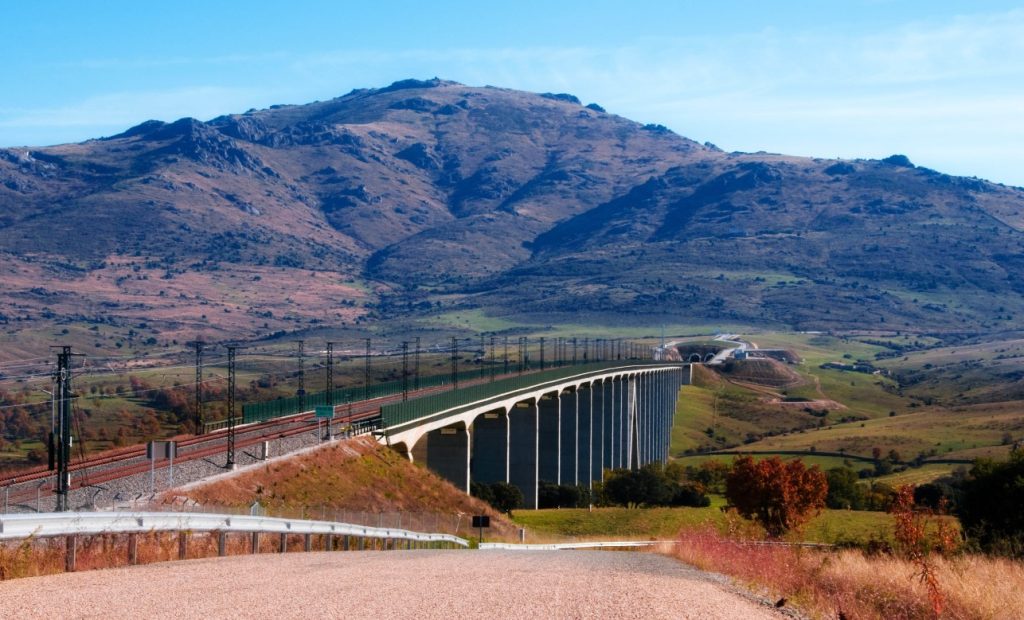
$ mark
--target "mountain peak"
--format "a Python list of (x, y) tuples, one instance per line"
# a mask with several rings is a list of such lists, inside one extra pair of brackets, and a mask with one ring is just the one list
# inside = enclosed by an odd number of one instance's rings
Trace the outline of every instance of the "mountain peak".
[[(523, 312), (547, 316), (572, 310), (613, 321), (648, 313), (714, 321), (784, 324), (804, 329), (841, 328), (871, 320), (901, 329), (952, 329), (995, 324), (1024, 312), (1019, 278), (1024, 252), (1024, 192), (976, 180), (963, 180), (915, 167), (903, 155), (880, 160), (821, 160), (763, 153), (726, 153), (675, 134), (661, 125), (635, 123), (568, 95), (472, 86), (437, 79), (407, 80), (305, 105), (279, 105), (209, 120), (148, 121), (104, 140), (3, 154), (0, 160), (0, 250), (13, 267), (0, 280), (0, 300), (24, 322), (81, 320), (82, 308), (100, 307), (129, 325), (162, 317), (164, 331), (218, 328), (235, 337), (253, 336), (261, 330), (302, 330), (325, 322), (386, 320), (435, 308), (482, 308), (489, 313)], [(316, 295), (297, 293), (316, 273)], [(955, 307), (944, 304), (953, 290), (965, 302)]]

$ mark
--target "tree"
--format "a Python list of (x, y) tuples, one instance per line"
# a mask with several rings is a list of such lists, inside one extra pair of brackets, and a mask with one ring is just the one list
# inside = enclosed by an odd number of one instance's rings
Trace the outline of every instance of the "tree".
[(828, 470), (827, 475), (828, 490), (826, 500), (826, 506), (835, 509), (848, 509), (859, 510), (863, 509), (865, 502), (865, 494), (862, 488), (858, 483), (859, 476), (852, 468), (844, 467), (836, 467)]
[(757, 461), (749, 456), (743, 456), (736, 459), (726, 481), (726, 496), (730, 507), (734, 507), (744, 517), (757, 520), (765, 529), (770, 537), (779, 537), (787, 531), (798, 527), (820, 512), (824, 506), (828, 488), (825, 474), (816, 466), (807, 468), (800, 459), (784, 462), (778, 457)]
[(504, 482), (496, 482), (491, 485), (491, 490), (494, 498), (492, 505), (499, 511), (511, 516), (512, 510), (519, 507), (523, 504), (524, 498), (522, 493), (518, 487)]
[(470, 494), (474, 497), (478, 498), (487, 503), (493, 506), (494, 504), (494, 494), (490, 485), (473, 481), (470, 486)]
[(977, 461), (971, 471), (971, 476), (963, 482), (963, 494), (959, 504), (958, 516), (968, 537), (984, 550), (1024, 558), (1024, 451), (1014, 450), (1008, 461), (1000, 462), (984, 459)]
[(631, 507), (669, 505), (677, 491), (678, 485), (666, 475), (665, 470), (661, 463), (649, 463), (638, 470), (616, 469), (606, 472), (603, 488), (603, 500), (609, 504)]

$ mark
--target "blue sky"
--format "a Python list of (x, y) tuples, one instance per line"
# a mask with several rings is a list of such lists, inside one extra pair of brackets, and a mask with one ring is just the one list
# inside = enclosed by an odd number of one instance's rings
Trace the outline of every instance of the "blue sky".
[(731, 150), (776, 152), (823, 157), (880, 157), (903, 152), (919, 165), (1024, 187), (1024, 6), (1019, 3), (868, 0), (813, 2), (664, 1), (428, 2), (179, 2), (63, 1), (13, 2), (3, 2), (0, 36), (0, 146), (55, 144), (114, 134), (145, 119), (207, 118), (281, 103), (301, 103), (339, 96), (354, 88), (384, 86), (398, 79), (440, 77), (474, 85), (493, 85), (542, 92), (567, 92), (642, 123), (661, 123), (686, 136)]

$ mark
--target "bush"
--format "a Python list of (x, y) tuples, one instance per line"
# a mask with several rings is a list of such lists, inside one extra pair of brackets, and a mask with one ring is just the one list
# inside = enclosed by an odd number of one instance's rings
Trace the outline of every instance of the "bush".
[(816, 465), (808, 469), (799, 458), (785, 463), (778, 457), (756, 461), (751, 456), (744, 456), (736, 459), (726, 481), (726, 496), (730, 507), (736, 508), (740, 515), (758, 521), (771, 537), (777, 537), (792, 529), (797, 528), (819, 512), (824, 507), (828, 489), (826, 476)]
[(679, 485), (671, 501), (671, 506), (698, 507), (705, 507), (710, 506), (710, 498), (705, 494), (702, 486), (695, 483), (684, 483)]
[(827, 475), (828, 492), (826, 498), (826, 507), (834, 509), (847, 509), (860, 510), (864, 509), (866, 503), (864, 490), (858, 482), (860, 476), (852, 468), (844, 467), (837, 467), (828, 470)]
[(470, 494), (475, 497), (493, 506), (495, 503), (495, 498), (494, 493), (490, 485), (473, 481), (470, 486)]
[(972, 542), (985, 551), (1017, 557), (1024, 557), (1024, 451), (1015, 450), (1006, 462), (996, 462), (986, 459), (978, 460), (971, 471), (971, 477), (963, 482), (963, 493), (957, 513), (967, 535)]
[(582, 485), (561, 485), (546, 481), (540, 481), (538, 487), (538, 507), (543, 508), (575, 508), (589, 506), (591, 499), (590, 489)]
[(493, 500), (491, 504), (497, 511), (507, 514), (511, 516), (513, 509), (521, 507), (524, 500), (523, 494), (518, 487), (504, 482), (497, 482), (490, 485), (490, 488), (493, 495)]
[(685, 470), (680, 467), (671, 465), (666, 467), (659, 463), (650, 463), (637, 470), (617, 469), (606, 472), (601, 494), (602, 502), (607, 505), (618, 505), (630, 507), (649, 506), (704, 506), (711, 504), (705, 494), (703, 485), (684, 480)]

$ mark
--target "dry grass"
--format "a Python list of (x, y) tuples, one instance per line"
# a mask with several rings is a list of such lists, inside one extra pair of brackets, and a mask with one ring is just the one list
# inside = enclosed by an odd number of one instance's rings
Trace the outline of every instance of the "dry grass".
[[(32, 538), (17, 542), (0, 543), (0, 581), (11, 579), (61, 573), (65, 571), (66, 538), (60, 537), (41, 539)], [(128, 566), (129, 537), (125, 534), (104, 534), (79, 537), (76, 555), (76, 572)], [(179, 560), (179, 534), (175, 532), (152, 532), (137, 535), (137, 565)], [(218, 555), (218, 532), (188, 534), (186, 559), (210, 558)], [(251, 554), (251, 534), (246, 532), (228, 533), (225, 546), (225, 556)], [(259, 553), (281, 553), (280, 538), (278, 534), (264, 534), (259, 537)], [(304, 535), (288, 535), (286, 539), (286, 552), (300, 552), (305, 550)], [(327, 540), (325, 535), (312, 535), (311, 547), (313, 551), (326, 550)], [(365, 550), (382, 550), (383, 542), (379, 539), (365, 539)], [(336, 551), (343, 548), (342, 536), (334, 536), (332, 549)], [(353, 538), (350, 549), (355, 550), (359, 547)]]
[[(875, 619), (895, 620), (935, 618), (926, 587), (918, 577), (917, 568), (910, 562), (886, 555), (872, 556), (856, 550), (824, 551), (785, 546), (768, 546), (726, 538), (715, 529), (681, 533), (675, 554), (678, 558), (701, 568), (730, 575), (776, 598), (786, 597), (790, 603), (817, 618), (845, 618), (858, 620)], [(948, 559), (935, 556), (932, 560), (946, 604), (941, 618), (998, 620), (1024, 617), (1024, 564), (971, 554)]]
[[(233, 511), (246, 509), (256, 500), (273, 516), (285, 516), (315, 518), (337, 514), (345, 521), (343, 513), (404, 513), (407, 520), (415, 515), (428, 516), (419, 523), (403, 520), (402, 528), (434, 530), (437, 515), (462, 515), (458, 531), (444, 528), (440, 530), (466, 537), (476, 533), (467, 528), (470, 515), (490, 515), (492, 528), (485, 534), (492, 539), (513, 540), (518, 528), (487, 504), (468, 495), (426, 468), (409, 462), (390, 449), (385, 448), (366, 437), (326, 445), (314, 451), (270, 462), (260, 467), (192, 488), (183, 494), (203, 505), (225, 507)], [(389, 521), (388, 526), (400, 526)]]
[[(32, 538), (23, 541), (0, 544), (0, 580), (60, 573), (65, 571), (66, 541), (64, 537), (40, 539)], [(82, 571), (125, 566), (129, 565), (128, 552), (128, 534), (104, 534), (79, 537), (76, 555), (76, 571)], [(178, 559), (178, 534), (171, 532), (153, 532), (137, 535), (137, 564), (145, 564), (174, 560)], [(213, 557), (217, 555), (217, 533), (189, 535), (187, 546), (187, 559)], [(228, 536), (225, 549), (227, 556), (250, 553), (250, 540), (247, 534), (233, 534)], [(260, 552), (279, 551), (278, 537), (262, 536), (260, 543)], [(301, 535), (298, 539), (298, 549), (303, 548)], [(295, 540), (289, 540), (289, 549), (294, 548)], [(318, 542), (323, 545), (322, 537), (317, 537)]]

